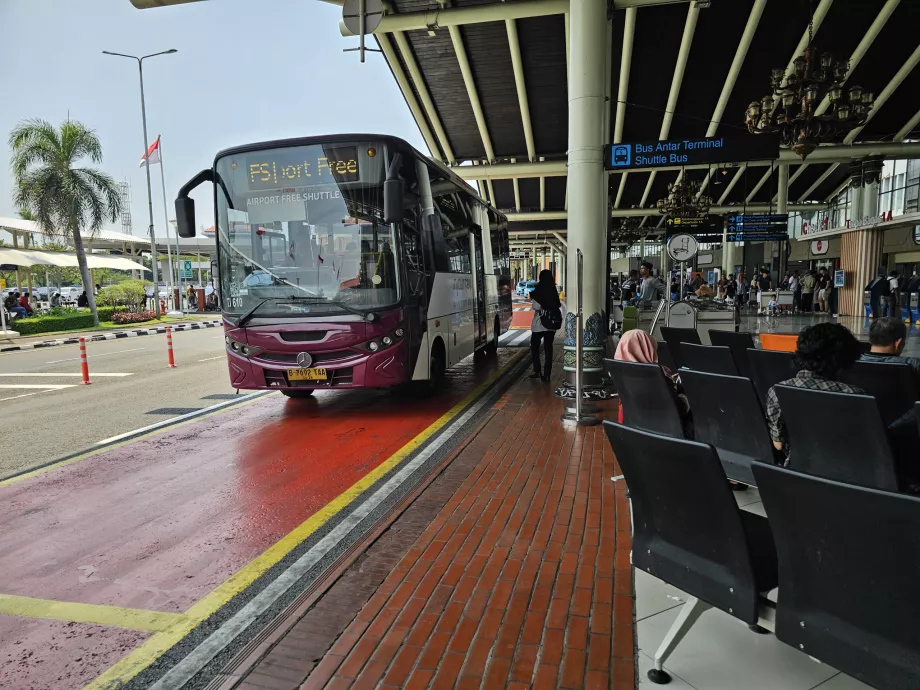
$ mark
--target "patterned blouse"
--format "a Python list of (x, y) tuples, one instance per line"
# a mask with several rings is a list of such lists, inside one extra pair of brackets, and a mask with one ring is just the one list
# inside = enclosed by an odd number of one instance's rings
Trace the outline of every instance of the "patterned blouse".
[[(803, 369), (798, 372), (794, 378), (776, 384), (814, 390), (855, 394), (863, 394), (864, 391), (854, 386), (834, 380), (825, 378), (811, 371)], [(773, 386), (768, 392), (766, 400), (766, 416), (772, 440), (781, 443), (783, 453), (788, 456), (789, 452), (787, 431), (778, 399)]]

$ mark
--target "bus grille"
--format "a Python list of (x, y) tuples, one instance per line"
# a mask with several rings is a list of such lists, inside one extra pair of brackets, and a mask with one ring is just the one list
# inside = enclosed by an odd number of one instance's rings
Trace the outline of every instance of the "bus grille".
[(286, 331), (282, 331), (280, 334), (281, 339), (287, 342), (311, 342), (323, 340), (326, 336), (328, 332), (322, 331), (308, 331), (304, 332)]

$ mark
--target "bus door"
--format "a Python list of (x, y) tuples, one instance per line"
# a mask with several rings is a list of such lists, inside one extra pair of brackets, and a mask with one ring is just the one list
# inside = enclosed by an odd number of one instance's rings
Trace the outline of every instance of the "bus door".
[(482, 239), (480, 232), (470, 232), (470, 246), (473, 253), (472, 261), (474, 280), (474, 348), (478, 348), (487, 342), (486, 321), (486, 312)]

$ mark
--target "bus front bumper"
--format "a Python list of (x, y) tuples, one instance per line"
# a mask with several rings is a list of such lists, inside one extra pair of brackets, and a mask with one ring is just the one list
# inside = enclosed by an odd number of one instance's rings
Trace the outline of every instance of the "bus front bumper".
[(227, 352), (231, 385), (237, 389), (256, 390), (352, 389), (385, 387), (397, 385), (408, 381), (410, 377), (408, 365), (408, 345), (403, 339), (380, 352), (363, 354), (355, 351), (354, 356), (332, 362), (316, 362), (311, 369), (325, 369), (325, 380), (297, 381), (291, 379), (290, 372), (299, 368), (296, 364), (270, 362), (259, 357), (250, 359), (232, 352)]

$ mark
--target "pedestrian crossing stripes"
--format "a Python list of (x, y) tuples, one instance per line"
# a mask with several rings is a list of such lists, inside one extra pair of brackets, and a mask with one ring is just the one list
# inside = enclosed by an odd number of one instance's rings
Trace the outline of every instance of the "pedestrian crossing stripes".
[(531, 329), (520, 329), (518, 330), (510, 330), (499, 337), (499, 347), (529, 347), (530, 343)]

